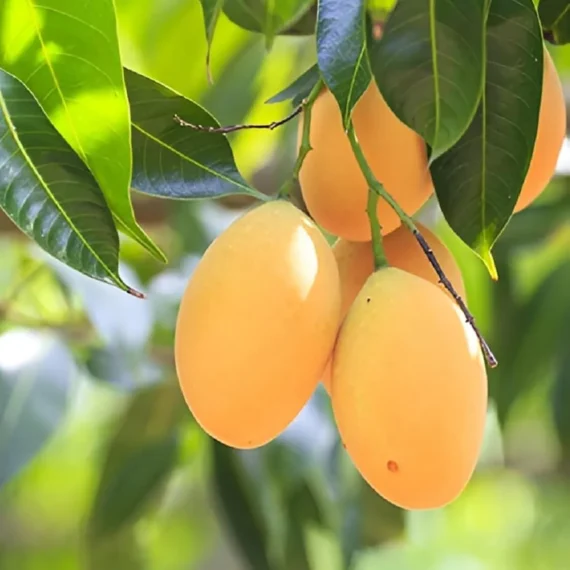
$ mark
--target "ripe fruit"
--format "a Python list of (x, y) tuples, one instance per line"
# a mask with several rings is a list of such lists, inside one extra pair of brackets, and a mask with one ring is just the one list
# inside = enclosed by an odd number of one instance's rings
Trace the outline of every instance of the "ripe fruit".
[(175, 349), (176, 368), (184, 397), (195, 418), (205, 431), (221, 442), (237, 448), (253, 448), (264, 444), (277, 436), (296, 416), (315, 389), (332, 348), (337, 331), (340, 300), (338, 270), (331, 249), (321, 232), (308, 217), (289, 203), (278, 201), (267, 203), (250, 211), (236, 221), (209, 247), (188, 283), (180, 306), (176, 330)]
[[(341, 114), (336, 100), (329, 91), (324, 90), (313, 105), (310, 134), (310, 142), (313, 149), (305, 158), (299, 177), (303, 196), (308, 209), (315, 221), (332, 234), (354, 241), (365, 241), (371, 239), (369, 223), (366, 213), (368, 186), (355, 158), (348, 137), (343, 128)], [(417, 134), (398, 119), (388, 107), (373, 80), (354, 108), (352, 117), (357, 137), (373, 173), (409, 215), (413, 215), (425, 202), (433, 192), (431, 177), (428, 169), (425, 144)], [(401, 225), (398, 217), (385, 201), (380, 199), (377, 212), (385, 235)]]
[[(341, 322), (346, 315), (352, 303), (368, 278), (373, 273), (374, 263), (371, 242), (350, 242), (340, 238), (332, 248), (339, 268), (341, 295)], [(439, 286), (443, 291), (447, 292), (440, 283), (437, 275), (414, 236), (407, 228), (402, 226), (383, 239), (385, 252), (389, 265), (403, 270), (423, 278)], [(453, 256), (441, 241), (430, 231), (420, 224), (416, 224), (423, 236), (434, 253), (444, 272), (449, 279), (460, 296), (465, 300), (465, 290), (461, 272)], [(322, 383), (330, 393), (331, 371), (330, 359), (323, 373)]]
[(544, 52), (544, 65), (542, 95), (540, 108), (538, 129), (530, 165), (520, 194), (515, 207), (515, 212), (522, 210), (536, 199), (544, 190), (554, 174), (566, 133), (566, 105), (562, 86), (554, 62), (545, 47)]
[(432, 283), (396, 268), (384, 268), (372, 274), (356, 298), (339, 332), (333, 360), (332, 404), (338, 429), (348, 454), (366, 481), (384, 498), (401, 507), (409, 509), (438, 508), (452, 501), (463, 490), (474, 470), (482, 442), (486, 415), (487, 389), (485, 365), (476, 336), (453, 301)]

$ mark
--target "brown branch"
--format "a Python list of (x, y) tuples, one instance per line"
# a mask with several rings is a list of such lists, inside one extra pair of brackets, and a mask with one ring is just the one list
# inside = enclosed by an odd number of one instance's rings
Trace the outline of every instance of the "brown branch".
[(489, 366), (493, 368), (497, 366), (498, 362), (487, 343), (483, 337), (475, 323), (475, 320), (461, 297), (456, 291), (451, 283), (443, 271), (435, 255), (425, 239), (415, 226), (412, 232), (438, 276), (440, 282), (456, 301), (463, 313), (467, 322), (468, 322), (476, 334), (486, 360)]
[(285, 118), (265, 124), (243, 124), (217, 127), (198, 125), (188, 122), (182, 119), (177, 115), (174, 115), (174, 120), (184, 127), (188, 127), (198, 131), (213, 133), (219, 133), (226, 134), (237, 131), (249, 129), (261, 129), (272, 130), (287, 123), (302, 112), (304, 105), (304, 101), (288, 115)]

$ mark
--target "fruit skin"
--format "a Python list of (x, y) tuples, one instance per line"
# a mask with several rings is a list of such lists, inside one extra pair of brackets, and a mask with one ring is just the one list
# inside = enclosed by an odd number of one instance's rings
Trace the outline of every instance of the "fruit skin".
[(487, 379), (482, 353), (474, 333), (453, 301), (432, 283), (396, 268), (384, 268), (372, 274), (354, 302), (340, 330), (333, 358), (332, 402), (335, 420), (347, 452), (365, 480), (385, 499), (405, 509), (439, 508), (454, 500), (465, 487), (475, 467), (483, 440), (487, 401)]
[(333, 346), (338, 327), (340, 296), (338, 270), (331, 249), (322, 233), (308, 217), (288, 202), (273, 201), (251, 210), (237, 220), (210, 245), (190, 279), (180, 305), (175, 335), (175, 362), (182, 393), (195, 418), (205, 431), (224, 444), (238, 448), (253, 448), (265, 444), (281, 433), (300, 411), (314, 391)]
[[(352, 303), (368, 278), (373, 273), (374, 267), (373, 253), (371, 242), (350, 242), (339, 238), (332, 248), (339, 268), (341, 295), (341, 322), (346, 315)], [(403, 270), (428, 280), (438, 286), (449, 295), (440, 283), (437, 275), (411, 231), (407, 227), (402, 226), (383, 239), (385, 252), (389, 265)], [(452, 254), (438, 238), (427, 228), (420, 224), (415, 223), (419, 230), (434, 253), (444, 272), (460, 296), (465, 300), (466, 294), (462, 274)], [(323, 373), (322, 383), (330, 394), (331, 371), (330, 359)]]
[[(324, 90), (314, 103), (311, 117), (310, 144), (313, 149), (306, 156), (299, 177), (303, 197), (309, 211), (316, 222), (332, 234), (353, 241), (366, 241), (372, 239), (366, 211), (368, 186), (355, 158), (347, 135), (344, 130), (338, 104), (330, 91)], [(373, 173), (409, 215), (413, 215), (433, 193), (433, 187), (427, 163), (426, 145), (419, 136), (395, 116), (384, 100), (373, 80), (353, 110), (352, 119), (359, 142)], [(401, 224), (398, 217), (385, 201), (380, 200), (377, 210), (383, 233), (388, 234)], [(299, 139), (303, 128), (300, 124)]]
[(542, 97), (539, 114), (539, 120), (537, 134), (531, 160), (523, 186), (515, 207), (514, 211), (518, 212), (530, 205), (544, 190), (554, 175), (557, 163), (566, 134), (566, 104), (562, 85), (554, 63), (549, 53), (545, 47), (544, 52), (544, 63)]

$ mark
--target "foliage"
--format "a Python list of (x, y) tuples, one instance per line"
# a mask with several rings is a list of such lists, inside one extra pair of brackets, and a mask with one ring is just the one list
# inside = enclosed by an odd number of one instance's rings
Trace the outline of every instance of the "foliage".
[[(550, 49), (564, 80), (569, 73), (570, 12), (566, 0), (469, 0), (461, 10), (451, 1), (398, 0), (365, 2), (311, 1), (77, 0), (8, 0), (0, 3), (0, 206), (5, 214), (0, 225), (0, 564), (2, 570), (109, 568), (174, 570), (193, 567), (290, 569), (451, 568), (561, 568), (567, 561), (570, 374), (568, 360), (569, 168), (551, 183), (547, 193), (531, 208), (512, 216), (535, 136), (543, 49)], [(283, 117), (304, 100), (321, 77), (335, 96), (346, 120), (369, 81), (376, 81), (398, 117), (421, 135), (429, 149), (437, 196), (419, 216), (434, 221), (463, 268), (470, 308), (502, 364), (490, 374), (492, 402), (486, 448), (473, 482), (456, 504), (435, 513), (404, 513), (379, 499), (358, 479), (331, 426), (329, 401), (321, 388), (282, 438), (261, 451), (235, 452), (209, 441), (186, 412), (175, 384), (171, 348), (178, 301), (195, 264), (209, 242), (244, 208), (275, 194), (290, 175), (295, 158), (295, 122), (273, 131), (241, 131), (227, 135), (195, 131), (175, 123), (174, 116), (203, 125), (271, 122)], [(375, 37), (375, 18), (390, 11), (381, 40)], [(500, 279), (492, 284), (478, 256), (497, 270)], [(31, 239), (22, 242), (12, 222)], [(146, 302), (124, 293), (144, 292)], [(496, 182), (499, 171), (510, 191)]]

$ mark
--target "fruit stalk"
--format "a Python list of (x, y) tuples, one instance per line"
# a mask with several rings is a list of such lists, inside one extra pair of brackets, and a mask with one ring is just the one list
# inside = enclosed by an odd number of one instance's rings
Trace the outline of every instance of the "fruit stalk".
[(377, 216), (377, 205), (379, 196), (371, 187), (368, 194), (367, 212), (370, 222), (373, 255), (374, 261), (374, 269), (377, 270), (388, 265), (387, 258), (384, 249), (381, 230), (382, 229)]
[(473, 317), (462, 298), (456, 291), (442, 269), (437, 259), (410, 216), (409, 217), (393, 197), (388, 193), (384, 187), (375, 177), (370, 168), (359, 143), (351, 123), (347, 133), (356, 159), (371, 191), (376, 193), (380, 197), (384, 199), (396, 213), (404, 225), (412, 232), (430, 263), (436, 272), (441, 283), (453, 297), (462, 311), (466, 320), (474, 330), (485, 358), (490, 367), (496, 367), (498, 362), (477, 326)]

